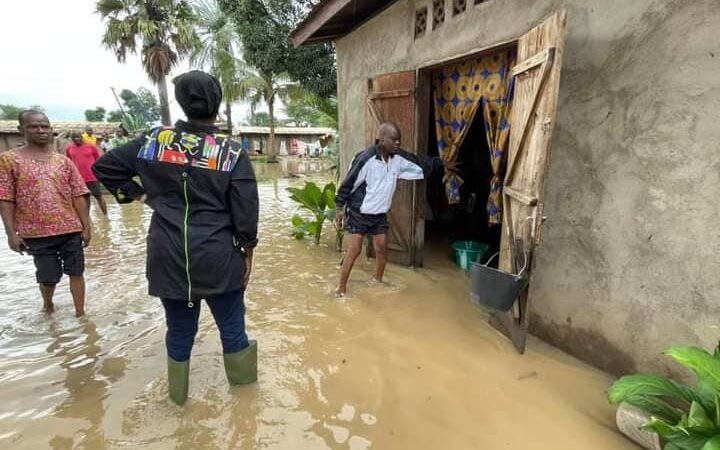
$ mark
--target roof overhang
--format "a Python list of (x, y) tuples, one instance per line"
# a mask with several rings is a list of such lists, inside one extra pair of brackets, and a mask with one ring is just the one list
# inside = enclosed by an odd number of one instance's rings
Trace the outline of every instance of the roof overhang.
[(291, 34), (294, 47), (331, 41), (344, 36), (398, 0), (324, 0), (312, 9), (304, 21), (299, 24)]

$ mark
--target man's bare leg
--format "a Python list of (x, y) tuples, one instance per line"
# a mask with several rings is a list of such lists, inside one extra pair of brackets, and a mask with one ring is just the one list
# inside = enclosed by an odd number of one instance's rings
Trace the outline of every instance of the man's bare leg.
[(359, 234), (349, 234), (348, 239), (348, 249), (342, 265), (341, 272), (340, 283), (338, 289), (336, 290), (336, 294), (342, 296), (347, 292), (347, 283), (355, 261), (360, 254), (362, 247), (363, 235)]
[(376, 260), (376, 273), (374, 277), (374, 280), (382, 283), (386, 264), (387, 242), (387, 234), (380, 234), (373, 236), (373, 244)]
[(80, 317), (85, 314), (84, 310), (85, 298), (85, 281), (83, 276), (70, 276), (70, 289), (73, 299), (76, 314), (76, 317)]
[(103, 215), (107, 216), (107, 205), (103, 197), (102, 196), (97, 198), (96, 199)]
[(44, 304), (43, 311), (50, 313), (54, 312), (53, 298), (55, 290), (55, 285), (47, 284), (43, 284), (39, 284), (39, 285)]

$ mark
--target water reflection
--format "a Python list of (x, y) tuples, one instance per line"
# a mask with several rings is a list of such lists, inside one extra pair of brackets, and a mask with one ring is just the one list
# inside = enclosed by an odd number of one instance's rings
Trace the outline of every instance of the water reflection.
[(94, 212), (95, 238), (87, 253), (88, 285), (87, 320), (74, 319), (66, 281), (58, 288), (57, 312), (51, 319), (39, 313), (40, 305), (31, 260), (5, 251), (4, 233), (0, 233), (0, 423), (0, 448), (272, 449), (487, 449), (504, 448), (545, 449), (550, 441), (554, 449), (635, 449), (613, 431), (612, 411), (603, 396), (610, 378), (534, 340), (525, 356), (518, 356), (507, 342), (486, 326), (483, 314), (468, 301), (467, 283), (450, 264), (430, 258), (424, 271), (389, 266), (386, 285), (368, 284), (374, 264), (361, 257), (351, 280), (351, 297), (339, 302), (331, 295), (338, 269), (332, 229), (327, 229), (320, 246), (291, 238), (289, 218), (299, 210), (287, 197), (286, 187), (300, 186), (305, 179), (323, 182), (322, 161), (302, 163), (292, 177), (295, 162), (257, 165), (261, 206), (260, 240), (251, 287), (247, 293), (249, 334), (259, 341), (259, 383), (230, 389), (225, 378), (219, 340), (210, 312), (204, 308), (191, 363), (189, 402), (181, 409), (167, 399), (163, 314), (158, 300), (147, 296), (145, 274), (145, 236), (151, 213), (144, 205), (110, 205), (107, 219)]
[(102, 350), (98, 343), (100, 339), (95, 323), (85, 318), (85, 323), (73, 332), (59, 332), (54, 322), (50, 329), (50, 334), (58, 336), (46, 350), (57, 358), (62, 358), (60, 365), (65, 371), (65, 378), (63, 384), (68, 394), (64, 401), (55, 409), (54, 416), (60, 418), (81, 419), (88, 425), (77, 430), (73, 438), (57, 436), (51, 438), (49, 444), (53, 449), (86, 448), (105, 448), (104, 433), (100, 426), (104, 415), (104, 403), (109, 385), (117, 381), (123, 376), (127, 363), (122, 357), (101, 358)]
[(261, 181), (274, 180), (281, 178), (296, 178), (321, 174), (329, 172), (333, 166), (333, 161), (326, 159), (301, 158), (295, 157), (281, 157), (277, 163), (253, 163), (257, 179)]

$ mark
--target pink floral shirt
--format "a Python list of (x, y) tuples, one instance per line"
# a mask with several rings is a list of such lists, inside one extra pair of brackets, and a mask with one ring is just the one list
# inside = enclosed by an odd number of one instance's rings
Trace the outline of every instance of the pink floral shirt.
[(53, 236), (83, 231), (83, 226), (72, 204), (72, 198), (88, 194), (88, 190), (83, 179), (74, 165), (66, 156), (51, 152), (47, 161), (34, 160), (21, 149), (0, 153), (0, 200), (14, 202), (16, 231), (21, 238), (32, 238)]

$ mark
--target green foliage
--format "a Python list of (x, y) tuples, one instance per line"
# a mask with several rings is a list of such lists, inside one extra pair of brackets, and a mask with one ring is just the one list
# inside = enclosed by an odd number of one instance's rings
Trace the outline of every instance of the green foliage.
[(234, 20), (243, 45), (243, 59), (261, 73), (274, 75), (285, 74), (322, 98), (336, 94), (336, 78), (335, 53), (331, 44), (326, 44), (294, 48), (290, 38), (291, 33), (297, 24), (303, 19), (312, 3), (307, 0), (217, 0), (220, 5)]
[(157, 84), (161, 98), (161, 109), (164, 121), (169, 122), (170, 115), (167, 103), (166, 77), (179, 60), (192, 54), (199, 44), (199, 39), (195, 30), (195, 16), (187, 0), (99, 0), (95, 6), (107, 26), (101, 43), (114, 52), (119, 62), (125, 62), (128, 53), (133, 54), (140, 50), (144, 70), (153, 82)]
[(149, 90), (140, 86), (135, 92), (128, 89), (123, 89), (118, 96), (122, 102), (125, 114), (120, 110), (113, 110), (108, 113), (106, 119), (109, 122), (121, 122), (129, 132), (134, 132), (149, 128), (156, 122), (160, 120), (160, 110), (156, 96)]
[[(270, 118), (268, 112), (256, 112), (249, 117), (248, 122), (249, 126), (268, 127), (270, 124)], [(276, 126), (278, 121), (275, 121)]]
[(229, 16), (222, 11), (216, 0), (193, 0), (192, 4), (197, 20), (196, 27), (200, 41), (199, 45), (191, 57), (191, 64), (197, 68), (209, 70), (219, 81), (223, 90), (223, 96), (226, 103), (227, 127), (232, 131), (231, 104), (240, 99), (242, 93), (240, 86), (240, 69), (243, 63), (235, 56), (240, 54), (241, 42), (235, 26)]
[(291, 199), (300, 205), (300, 207), (312, 213), (312, 219), (306, 219), (299, 215), (294, 215), (291, 221), (293, 228), (292, 234), (299, 240), (307, 236), (312, 236), (316, 245), (319, 245), (323, 227), (325, 221), (330, 220), (333, 224), (335, 220), (335, 201), (336, 187), (334, 183), (326, 184), (322, 189), (313, 182), (306, 182), (303, 188), (287, 188)]
[(308, 91), (307, 95), (296, 97), (291, 97), (286, 107), (286, 113), (289, 119), (297, 126), (306, 126), (327, 127), (337, 129), (338, 125), (338, 119), (337, 100), (335, 97), (325, 98), (320, 98)]
[(128, 89), (124, 89), (120, 92), (119, 96), (123, 103), (126, 113), (140, 121), (145, 125), (149, 125), (160, 120), (161, 115), (157, 97), (149, 90), (140, 86), (135, 92)]
[(40, 106), (36, 105), (32, 105), (28, 107), (24, 107), (16, 105), (10, 104), (0, 104), (0, 120), (12, 120), (17, 121), (19, 115), (22, 111), (30, 109), (39, 111), (44, 112), (44, 109)]
[(616, 381), (611, 387), (608, 393), (608, 400), (614, 404), (625, 402), (648, 412), (652, 417), (646, 428), (658, 434), (667, 442), (664, 450), (720, 450), (720, 344), (712, 354), (698, 347), (673, 347), (663, 353), (696, 374), (698, 383), (693, 387), (686, 386), (659, 375), (639, 374), (625, 376)]
[(105, 108), (101, 107), (96, 107), (95, 109), (85, 110), (84, 113), (86, 120), (90, 122), (101, 122), (105, 120), (105, 116), (106, 112)]
[(124, 116), (120, 110), (114, 110), (107, 113), (106, 120), (109, 122), (121, 122), (124, 120)]

